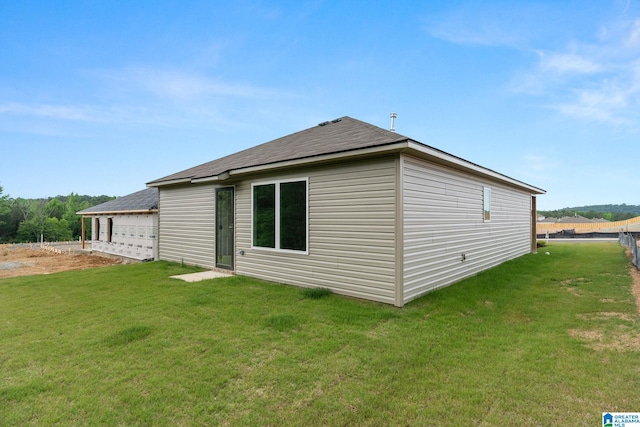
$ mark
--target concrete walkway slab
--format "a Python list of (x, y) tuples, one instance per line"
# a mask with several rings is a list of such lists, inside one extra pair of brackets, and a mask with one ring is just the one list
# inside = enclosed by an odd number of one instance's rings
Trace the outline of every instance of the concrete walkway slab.
[(197, 282), (199, 281), (233, 276), (230, 274), (217, 271), (205, 271), (203, 272), (194, 273), (172, 276), (169, 277), (172, 278), (182, 280), (188, 282)]

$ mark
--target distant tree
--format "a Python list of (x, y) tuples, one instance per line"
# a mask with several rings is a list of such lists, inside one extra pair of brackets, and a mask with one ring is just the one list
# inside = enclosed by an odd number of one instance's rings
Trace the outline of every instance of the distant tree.
[(36, 242), (40, 240), (37, 228), (33, 221), (28, 220), (20, 222), (17, 232), (16, 237), (18, 241), (23, 242)]
[(68, 223), (65, 219), (59, 220), (56, 218), (47, 218), (45, 225), (44, 235), (46, 241), (67, 241), (72, 240), (72, 234)]
[[(29, 219), (31, 212), (32, 200), (18, 198), (15, 199), (11, 200), (10, 207), (10, 213), (8, 222), (5, 226), (5, 231), (4, 241), (24, 241), (17, 237), (20, 223)], [(29, 241), (33, 241), (33, 237), (29, 237)]]
[(68, 224), (72, 234), (73, 239), (77, 238), (81, 235), (82, 227), (82, 216), (75, 213), (78, 212), (89, 207), (90, 207), (88, 201), (81, 201), (79, 196), (77, 194), (71, 193), (67, 198), (65, 209), (65, 212), (62, 219), (66, 220)]
[(34, 236), (34, 241), (39, 241), (45, 237), (44, 234), (45, 229), (49, 216), (47, 206), (48, 208), (48, 202), (44, 199), (31, 200), (29, 218), (24, 222), (28, 224), (28, 228)]
[(614, 221), (620, 221), (636, 217), (639, 215), (632, 213), (627, 213), (615, 212), (617, 213), (613, 213), (614, 219)]
[(0, 242), (8, 241), (10, 236), (9, 233), (11, 215), (11, 201), (8, 195), (3, 195), (3, 188), (4, 187), (0, 186)]
[(9, 197), (8, 195), (4, 195), (3, 192), (4, 191), (2, 186), (0, 186), (0, 215), (8, 213), (10, 209), (9, 204)]
[(12, 206), (12, 210), (18, 213), (20, 217), (20, 221), (24, 221), (28, 220), (31, 212), (32, 204), (32, 200), (22, 199), (23, 198), (18, 198), (14, 200)]
[[(19, 234), (23, 235), (28, 230), (32, 237), (33, 241), (40, 241), (43, 237), (45, 227), (47, 218), (46, 211), (46, 207), (47, 203), (45, 199), (37, 199), (32, 201), (31, 199), (29, 209), (28, 218), (20, 224), (19, 230)], [(22, 234), (20, 229), (22, 226)]]
[(602, 217), (603, 213), (600, 213), (593, 210), (589, 210), (588, 212), (584, 212), (583, 216), (587, 218), (593, 219), (594, 218)]
[(612, 221), (620, 221), (632, 218), (640, 215), (640, 206), (634, 205), (623, 205), (598, 205), (560, 209), (548, 211), (539, 211), (538, 213), (546, 217), (561, 218), (567, 216), (572, 216), (579, 215), (590, 219), (597, 218), (603, 218)]
[(15, 208), (15, 200), (12, 200), (11, 205), (11, 211), (9, 215), (9, 219), (6, 228), (7, 241), (15, 241), (19, 225), (23, 218), (21, 212)]
[(17, 232), (17, 239), (20, 241), (29, 241), (40, 242), (42, 238), (45, 241), (65, 241), (72, 240), (72, 233), (68, 222), (64, 219), (49, 216), (47, 210), (48, 203), (43, 199), (32, 201), (29, 218), (27, 220), (20, 222)]
[(53, 198), (46, 204), (45, 209), (45, 214), (50, 218), (54, 218), (61, 219), (65, 213), (66, 205), (56, 198)]
[[(14, 199), (3, 198), (0, 186), (0, 241), (40, 241), (42, 236), (46, 241), (61, 240), (74, 240), (81, 236), (82, 228), (82, 217), (75, 213), (95, 205), (114, 199), (112, 196), (81, 196), (73, 192), (67, 196), (58, 196), (53, 198), (39, 199), (24, 199), (20, 198)], [(86, 234), (90, 235), (91, 223), (86, 221)], [(9, 212), (1, 209), (8, 206)]]

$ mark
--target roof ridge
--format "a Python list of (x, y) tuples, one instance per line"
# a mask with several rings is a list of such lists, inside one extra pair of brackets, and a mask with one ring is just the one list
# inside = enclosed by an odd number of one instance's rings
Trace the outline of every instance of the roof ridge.
[(367, 122), (362, 121), (348, 116), (343, 117), (354, 121), (369, 128), (370, 129), (382, 135), (389, 136), (391, 136), (388, 134), (393, 134), (399, 136), (401, 140), (402, 139), (408, 139), (406, 140), (412, 139), (403, 135), (394, 131), (388, 130), (372, 124)]
[(322, 122), (317, 125), (286, 135), (199, 165), (149, 182), (148, 185), (165, 182), (215, 177), (231, 170), (263, 165), (355, 150), (397, 142), (411, 140), (405, 136), (348, 116), (343, 116), (334, 120)]

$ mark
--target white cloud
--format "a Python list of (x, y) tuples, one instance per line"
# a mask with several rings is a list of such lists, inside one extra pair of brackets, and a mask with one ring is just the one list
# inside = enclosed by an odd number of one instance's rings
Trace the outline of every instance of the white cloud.
[(591, 74), (600, 72), (603, 70), (603, 66), (594, 59), (573, 53), (548, 53), (540, 51), (538, 52), (540, 59), (540, 68), (543, 70), (560, 74)]
[[(433, 37), (457, 44), (466, 45), (496, 46), (523, 49), (530, 49), (532, 41), (554, 30), (549, 22), (554, 22), (563, 8), (552, 4), (546, 4), (542, 2), (511, 2), (507, 4), (500, 2), (473, 2), (445, 2), (448, 7), (433, 11), (423, 17), (423, 30)], [(438, 5), (431, 5), (436, 10)]]
[(565, 47), (553, 50), (536, 51), (538, 62), (532, 70), (520, 74), (511, 82), (510, 89), (517, 94), (525, 94), (548, 99), (541, 104), (564, 115), (581, 120), (636, 127), (640, 127), (640, 51), (640, 19), (632, 21), (618, 22), (601, 28), (598, 42), (569, 42)]
[(507, 32), (496, 26), (488, 25), (482, 25), (472, 28), (465, 25), (459, 25), (455, 23), (445, 22), (439, 22), (428, 27), (427, 31), (434, 37), (457, 44), (468, 45), (474, 45), (495, 46), (504, 45), (508, 46), (517, 44), (518, 40), (513, 34)]
[(636, 19), (631, 25), (631, 28), (626, 38), (625, 43), (626, 47), (633, 49), (640, 47), (640, 19)]
[[(247, 117), (246, 111), (253, 109), (257, 98), (277, 103), (292, 98), (291, 94), (254, 86), (227, 82), (194, 72), (160, 69), (149, 67), (138, 67), (88, 73), (94, 80), (94, 87), (83, 98), (82, 104), (67, 103), (63, 100), (44, 102), (25, 100), (0, 102), (0, 125), (33, 134), (38, 128), (56, 126), (56, 131), (64, 133), (72, 124), (105, 125), (116, 125), (119, 129), (126, 126), (152, 125), (165, 128), (183, 128), (227, 126), (238, 126), (243, 117)], [(37, 119), (38, 126), (32, 120), (28, 124), (22, 119)]]
[(574, 90), (574, 96), (566, 101), (548, 106), (566, 115), (591, 121), (605, 122), (617, 125), (632, 124), (632, 119), (629, 114), (638, 111), (638, 105), (635, 99), (637, 94), (637, 89), (633, 87), (626, 87), (622, 88), (605, 84), (603, 84), (594, 89), (580, 89)]
[[(531, 67), (515, 72), (507, 87), (513, 95), (533, 97), (536, 104), (576, 119), (640, 128), (640, 27), (640, 16), (630, 11), (630, 3), (609, 7), (590, 7), (581, 12), (581, 19), (570, 20), (571, 6), (535, 4), (519, 4), (509, 8), (482, 3), (431, 14), (426, 20), (425, 29), (431, 36), (457, 44), (506, 47), (520, 53), (533, 53)], [(567, 26), (568, 39), (558, 42), (558, 34), (562, 34), (563, 26)]]
[(242, 98), (253, 98), (276, 95), (275, 91), (255, 86), (233, 83), (192, 72), (180, 70), (172, 70), (144, 67), (137, 67), (120, 70), (98, 73), (119, 85), (123, 84), (134, 90), (142, 90), (161, 98), (170, 98), (180, 100), (190, 100), (215, 96)]
[(0, 114), (4, 114), (39, 117), (72, 121), (91, 121), (96, 119), (94, 112), (88, 107), (68, 106), (62, 105), (40, 104), (28, 104), (12, 102), (6, 102), (0, 105)]
[(125, 126), (152, 125), (160, 127), (179, 127), (191, 124), (193, 119), (192, 115), (186, 113), (168, 109), (162, 106), (138, 106), (129, 104), (99, 105), (84, 105), (80, 106), (33, 103), (5, 102), (0, 105), (0, 127), (12, 129), (29, 134), (72, 135), (91, 133), (95, 132), (96, 126), (108, 126), (115, 125), (117, 130)]
[(502, 8), (492, 8), (488, 5), (484, 6), (491, 9), (482, 12), (468, 7), (457, 9), (449, 10), (444, 14), (434, 14), (425, 19), (424, 30), (433, 37), (453, 43), (464, 45), (503, 46), (513, 46), (521, 43), (522, 35), (513, 31), (513, 27), (501, 25), (504, 20), (511, 21), (510, 15), (517, 14), (513, 7), (506, 11)]

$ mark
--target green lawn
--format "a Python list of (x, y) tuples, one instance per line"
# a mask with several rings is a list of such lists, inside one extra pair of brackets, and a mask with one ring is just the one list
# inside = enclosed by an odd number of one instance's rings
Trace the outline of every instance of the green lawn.
[(536, 255), (528, 255), (399, 308), (332, 295), (305, 293), (301, 289), (238, 277), (190, 284), (167, 277), (195, 270), (162, 262), (0, 280), (0, 425), (335, 425), (380, 426), (389, 425), (494, 426), (600, 425), (602, 411), (640, 411), (640, 328), (624, 249), (615, 244), (553, 244)]

